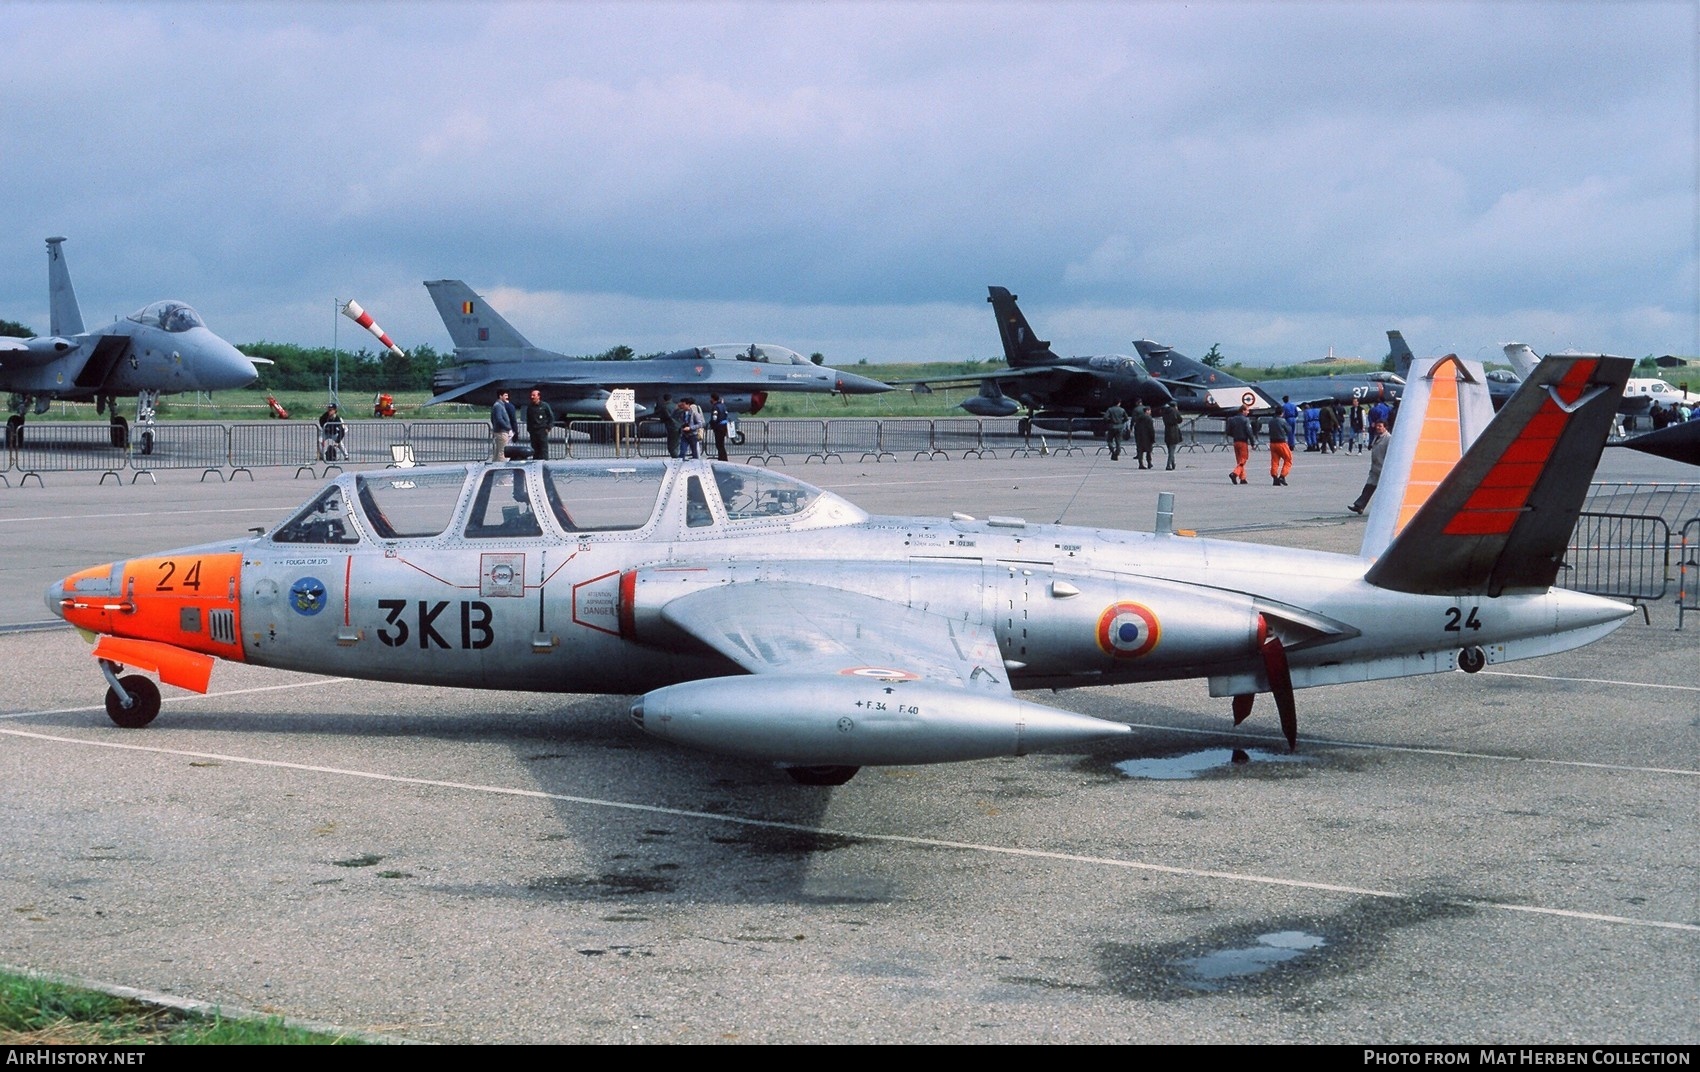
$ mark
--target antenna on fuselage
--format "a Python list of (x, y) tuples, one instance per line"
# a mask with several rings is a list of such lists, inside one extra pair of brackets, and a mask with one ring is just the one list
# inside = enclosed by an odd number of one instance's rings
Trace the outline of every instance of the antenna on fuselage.
[(1062, 509), (1053, 524), (1061, 524), (1064, 516), (1071, 507), (1086, 483), (1097, 469), (1101, 455), (1094, 454), (1093, 463), (1081, 480), (1074, 493)]

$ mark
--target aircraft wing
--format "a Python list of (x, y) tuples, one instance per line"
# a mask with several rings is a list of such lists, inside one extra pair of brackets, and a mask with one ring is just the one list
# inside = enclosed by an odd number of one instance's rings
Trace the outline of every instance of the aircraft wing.
[(509, 377), (491, 377), (460, 385), (449, 391), (433, 396), (425, 405), (434, 405), (451, 402), (465, 401), (471, 396), (493, 397), (495, 390), (506, 389), (521, 398), (532, 388), (542, 388), (552, 400), (577, 397), (604, 398), (609, 391), (602, 383), (578, 377), (545, 376)]
[(5, 336), (0, 336), (0, 352), (11, 351), (28, 351), (28, 346), (25, 339)]
[(899, 603), (821, 586), (788, 581), (728, 585), (679, 597), (665, 604), (662, 617), (753, 674), (816, 675), (830, 679), (922, 680), (1008, 695), (1010, 689), (995, 637), (988, 626), (940, 616)]
[(806, 784), (839, 785), (864, 763), (902, 764), (1013, 755), (1131, 732), (1129, 726), (1016, 698), (1011, 690), (991, 627), (909, 608), (907, 604), (807, 583), (774, 581), (738, 583), (676, 597), (661, 608), (660, 615), (752, 673), (678, 683), (645, 693), (632, 708), (632, 718), (646, 733), (680, 743), (809, 769), (792, 775)]
[(1033, 381), (1055, 381), (1060, 378), (1078, 376), (1089, 379), (1108, 379), (1108, 373), (1087, 368), (1057, 365), (1007, 369), (979, 374), (968, 374), (954, 377), (891, 381), (887, 381), (891, 386), (929, 389), (934, 387), (977, 386), (987, 381), (995, 382), (1001, 385)]

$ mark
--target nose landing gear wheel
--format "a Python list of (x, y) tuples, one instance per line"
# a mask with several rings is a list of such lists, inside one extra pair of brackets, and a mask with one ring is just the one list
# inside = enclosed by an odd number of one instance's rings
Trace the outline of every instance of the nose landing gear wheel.
[(161, 705), (161, 696), (158, 686), (148, 677), (136, 673), (119, 678), (119, 683), (130, 696), (131, 705), (126, 708), (115, 690), (108, 688), (105, 698), (105, 707), (110, 719), (121, 728), (138, 729), (146, 726), (157, 716)]

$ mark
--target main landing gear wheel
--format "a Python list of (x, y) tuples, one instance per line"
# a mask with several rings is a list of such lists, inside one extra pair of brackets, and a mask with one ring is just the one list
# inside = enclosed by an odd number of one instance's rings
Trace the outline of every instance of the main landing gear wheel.
[(161, 705), (161, 696), (158, 686), (148, 677), (137, 674), (123, 676), (118, 682), (130, 696), (131, 704), (126, 708), (114, 689), (108, 688), (105, 698), (105, 707), (110, 719), (121, 728), (138, 729), (146, 726), (158, 715)]
[(122, 449), (129, 445), (129, 436), (128, 423), (125, 418), (114, 413), (110, 419), (110, 441), (113, 448)]
[(9, 416), (6, 423), (6, 444), (8, 448), (19, 448), (23, 446), (24, 432), (24, 417), (17, 415)]
[(739, 431), (730, 436), (730, 442), (736, 446), (743, 446), (746, 442), (746, 433)]
[(859, 766), (816, 765), (811, 766), (787, 767), (786, 771), (796, 784), (808, 786), (838, 786), (847, 783), (859, 770)]

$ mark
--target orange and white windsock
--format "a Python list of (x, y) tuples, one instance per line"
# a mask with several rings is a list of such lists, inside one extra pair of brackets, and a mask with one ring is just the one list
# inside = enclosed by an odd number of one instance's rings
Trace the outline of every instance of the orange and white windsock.
[(391, 339), (364, 309), (355, 300), (349, 300), (342, 308), (343, 314), (367, 330), (379, 340), (388, 351), (399, 357), (406, 357), (405, 352), (391, 340)]

